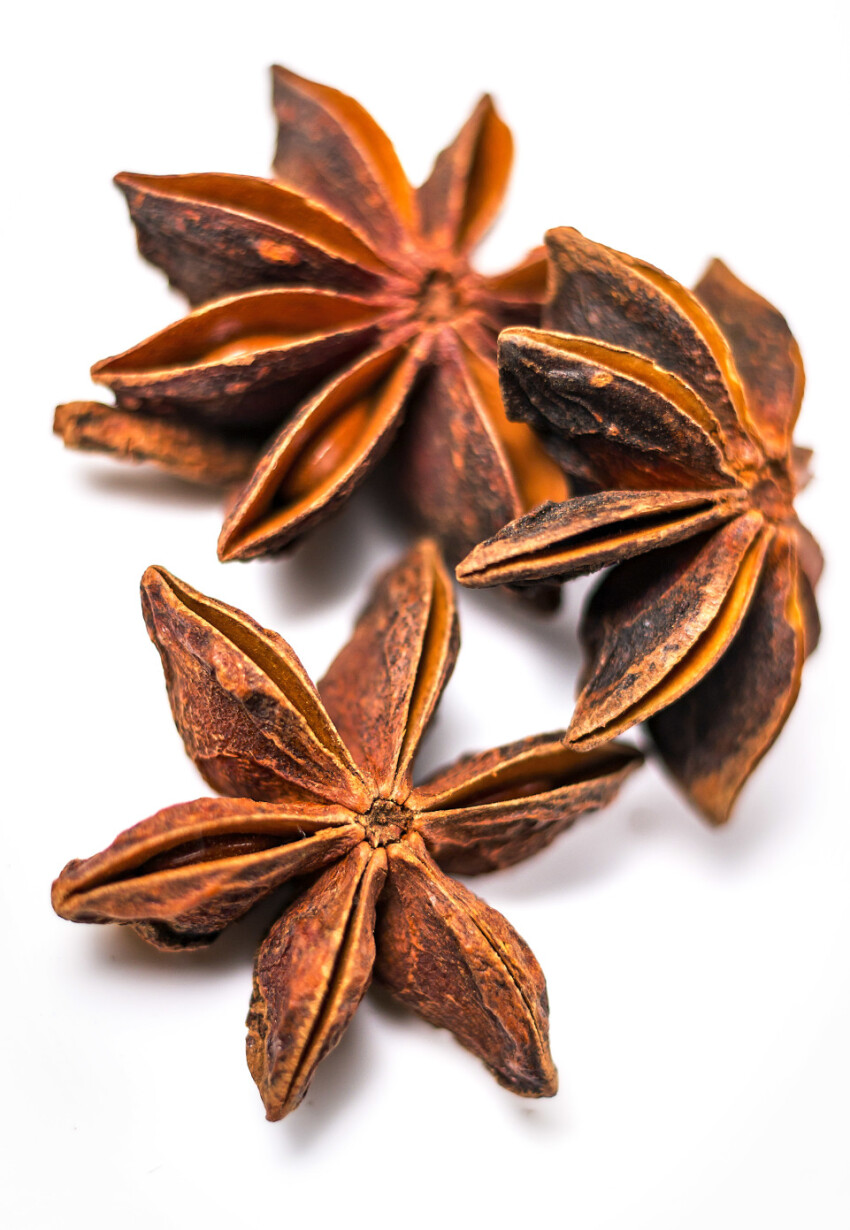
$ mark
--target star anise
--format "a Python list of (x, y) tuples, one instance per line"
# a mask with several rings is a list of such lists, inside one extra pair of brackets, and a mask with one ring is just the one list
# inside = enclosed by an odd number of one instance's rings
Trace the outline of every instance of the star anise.
[(56, 912), (74, 921), (127, 923), (158, 948), (184, 950), (207, 944), (261, 899), (295, 876), (314, 877), (274, 924), (258, 951), (248, 1027), (248, 1061), (271, 1120), (280, 1118), (300, 1104), (320, 1059), (337, 1043), (374, 974), (398, 997), (435, 1025), (447, 1027), (511, 1090), (530, 1097), (554, 1095), (557, 1079), (548, 1048), (548, 1011), (544, 977), (530, 949), (502, 917), (444, 871), (475, 873), (508, 866), (543, 848), (582, 814), (605, 805), (641, 759), (637, 751), (613, 744), (585, 756), (565, 748), (559, 731), (465, 757), (420, 785), (412, 786), (413, 758), (455, 662), (459, 638), (451, 584), (434, 546), (424, 541), (381, 578), (350, 639), (316, 689), (287, 642), (241, 612), (196, 591), (158, 567), (147, 570), (141, 583), (145, 621), (162, 659), (174, 719), (190, 755), (207, 781), (227, 798), (207, 798), (165, 809), (120, 835), (104, 852), (66, 867), (53, 887)]
[(553, 282), (544, 320), (555, 332), (511, 328), (500, 338), (500, 378), (508, 415), (532, 424), (553, 454), (588, 492), (520, 518), (474, 550), (457, 570), (462, 583), (473, 586), (569, 578), (614, 564), (590, 599), (581, 628), (589, 664), (567, 738), (574, 748), (591, 748), (645, 719), (662, 760), (699, 809), (715, 823), (725, 821), (744, 782), (778, 735), (794, 704), (805, 659), (820, 635), (814, 589), (823, 566), (819, 547), (795, 515), (792, 498), (807, 476), (808, 451), (793, 448), (792, 430), (800, 408), (805, 380), (799, 349), (780, 313), (715, 259), (692, 293), (661, 271), (564, 228), (548, 234)]
[(507, 421), (499, 395), (495, 363), (497, 333), (508, 324), (538, 324), (545, 283), (545, 253), (540, 247), (509, 272), (486, 278), (470, 268), (469, 254), (495, 218), (513, 161), (511, 134), (486, 95), (418, 190), (411, 187), (388, 137), (356, 101), (337, 91), (275, 68), (273, 101), (280, 125), (273, 181), (227, 174), (118, 175), (137, 230), (140, 249), (199, 309), (127, 352), (94, 365), (93, 378), (114, 391), (116, 407), (74, 402), (58, 410), (55, 428), (71, 446), (153, 461), (188, 478), (229, 484), (238, 473), (248, 480), (231, 506), (218, 543), (221, 559), (245, 559), (284, 549), (337, 509), (386, 452), (404, 418), (394, 470), (400, 492), (422, 525), (455, 561), (483, 537), (543, 501), (567, 496), (566, 478), (527, 428)]

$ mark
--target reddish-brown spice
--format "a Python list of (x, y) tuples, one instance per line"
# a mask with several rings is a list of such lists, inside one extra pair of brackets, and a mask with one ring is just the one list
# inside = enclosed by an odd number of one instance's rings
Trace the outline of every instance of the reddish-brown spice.
[(92, 376), (115, 393), (116, 408), (86, 402), (60, 407), (54, 427), (69, 445), (152, 461), (184, 477), (209, 481), (247, 480), (231, 506), (218, 543), (221, 559), (245, 559), (285, 549), (338, 509), (386, 452), (403, 422), (393, 468), (399, 492), (420, 525), (437, 538), (453, 561), (508, 521), (544, 501), (567, 496), (566, 478), (526, 426), (507, 421), (499, 395), (495, 361), (497, 332), (509, 324), (539, 324), (546, 263), (542, 247), (504, 274), (486, 278), (473, 270), (468, 258), (498, 212), (512, 162), (511, 134), (486, 95), (418, 190), (411, 187), (386, 135), (360, 105), (342, 93), (275, 68), (273, 98), (279, 126), (274, 181), (222, 174), (117, 176), (137, 230), (139, 248), (197, 308), (189, 316), (124, 353), (96, 364)]
[(793, 510), (793, 496), (807, 478), (809, 452), (794, 448), (791, 435), (803, 397), (804, 375), (799, 350), (781, 314), (715, 259), (692, 293), (658, 269), (564, 228), (550, 232), (551, 292), (544, 318), (551, 332), (516, 327), (503, 333), (498, 351), (501, 385), (509, 416), (529, 423), (586, 494), (548, 505), (515, 521), (472, 551), (457, 570), (462, 583), (473, 586), (559, 581), (615, 564), (590, 599), (581, 628), (588, 664), (567, 739), (573, 748), (593, 748), (644, 719), (665, 764), (697, 807), (714, 823), (726, 821), (741, 787), (779, 733), (797, 697), (804, 658), (817, 644), (819, 628), (814, 592), (822, 567), (820, 550)]
[(54, 909), (75, 922), (126, 923), (159, 949), (184, 950), (208, 944), (228, 925), (293, 876), (314, 877), (269, 931), (258, 952), (248, 1027), (248, 1061), (271, 1120), (280, 1118), (299, 1105), (321, 1058), (338, 1042), (373, 975), (433, 1024), (448, 1028), (512, 1091), (528, 1096), (554, 1095), (558, 1082), (548, 1047), (548, 1008), (543, 974), (528, 946), (499, 914), (445, 872), (472, 874), (510, 865), (545, 847), (581, 815), (605, 805), (641, 760), (639, 752), (614, 743), (582, 755), (565, 747), (559, 731), (463, 758), (416, 787), (411, 783), (414, 757), (453, 667), (459, 641), (452, 587), (434, 544), (422, 542), (380, 579), (349, 640), (316, 689), (287, 642), (243, 613), (199, 593), (160, 568), (149, 568), (142, 580), (143, 609), (149, 632), (161, 655), (174, 718), (189, 754), (209, 784), (223, 795), (169, 807), (128, 830), (98, 856), (69, 863), (53, 887)]

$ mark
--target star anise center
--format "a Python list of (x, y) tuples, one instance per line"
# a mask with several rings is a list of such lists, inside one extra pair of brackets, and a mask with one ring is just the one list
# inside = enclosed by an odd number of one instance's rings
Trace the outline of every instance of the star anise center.
[(779, 522), (786, 520), (793, 512), (794, 487), (787, 468), (783, 463), (769, 463), (761, 472), (757, 483), (753, 491), (753, 502), (765, 515), (770, 521)]
[(389, 799), (378, 798), (373, 803), (363, 822), (366, 833), (366, 840), (375, 848), (386, 846), (399, 841), (407, 831), (412, 814), (408, 809)]
[(455, 319), (464, 311), (465, 305), (462, 280), (455, 273), (443, 268), (431, 268), (424, 275), (420, 284), (417, 297), (417, 315), (424, 324), (435, 325), (443, 324)]

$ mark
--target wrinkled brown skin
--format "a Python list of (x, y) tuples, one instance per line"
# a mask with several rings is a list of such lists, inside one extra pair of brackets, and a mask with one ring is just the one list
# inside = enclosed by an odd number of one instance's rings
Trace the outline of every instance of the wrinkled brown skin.
[(142, 579), (142, 605), (148, 631), (161, 656), (174, 720), (194, 763), (223, 798), (206, 798), (164, 809), (126, 831), (99, 855), (69, 863), (53, 886), (53, 906), (61, 916), (78, 922), (128, 924), (153, 946), (169, 951), (201, 947), (292, 877), (314, 877), (270, 929), (257, 954), (248, 1029), (247, 1058), (270, 1119), (281, 1119), (302, 1101), (321, 1058), (337, 1044), (375, 973), (396, 995), (478, 1055), (503, 1085), (524, 1096), (551, 1096), (558, 1082), (548, 1047), (548, 1010), (543, 975), (530, 949), (501, 916), (444, 873), (449, 869), (471, 874), (510, 866), (543, 848), (581, 816), (606, 805), (642, 759), (638, 751), (613, 743), (585, 755), (564, 747), (562, 730), (464, 757), (414, 788), (413, 760), (454, 666), (460, 640), (452, 586), (435, 544), (424, 540), (379, 579), (350, 639), (316, 688), (288, 644), (240, 611), (199, 593), (161, 568), (149, 568)]
[[(481, 1058), (503, 1086), (526, 1096), (550, 1096), (557, 1091), (557, 1075), (548, 1047), (548, 1001), (543, 973), (526, 944), (501, 916), (463, 886), (445, 876), (429, 856), (421, 836), (414, 832), (387, 848), (390, 876), (379, 924), (376, 972), (385, 986), (434, 1025), (451, 1028), (461, 1042)], [(464, 1003), (464, 1013), (455, 1011), (459, 1000)]]
[(214, 486), (229, 486), (243, 481), (251, 471), (255, 454), (253, 449), (239, 446), (219, 433), (157, 417), (128, 412), (98, 402), (75, 402), (58, 406), (55, 417), (55, 429), (68, 446), (78, 450), (106, 453), (122, 460), (143, 461), (153, 460), (165, 471), (192, 482)]
[[(139, 248), (196, 307), (190, 315), (122, 354), (95, 364), (92, 377), (112, 390), (117, 404), (89, 417), (83, 434), (68, 407), (59, 407), (54, 428), (68, 445), (158, 464), (186, 478), (244, 484), (230, 506), (218, 544), (222, 560), (245, 559), (286, 550), (341, 507), (395, 441), (398, 490), (420, 528), (438, 539), (453, 563), (507, 522), (545, 500), (568, 495), (567, 478), (525, 426), (507, 422), (499, 396), (495, 364), (497, 334), (505, 325), (539, 324), (547, 268), (540, 248), (507, 273), (485, 278), (470, 268), (469, 254), (495, 220), (512, 163), (512, 137), (486, 95), (419, 190), (410, 186), (388, 137), (356, 101), (337, 91), (275, 68), (274, 105), (279, 125), (274, 182), (235, 175), (117, 176), (137, 230)], [(235, 453), (230, 468), (217, 459), (223, 443)], [(203, 442), (212, 433), (208, 465)]]
[(795, 702), (804, 659), (817, 645), (819, 626), (814, 590), (824, 565), (819, 546), (794, 513), (793, 496), (808, 481), (811, 452), (793, 446), (792, 433), (803, 395), (804, 375), (799, 350), (782, 315), (715, 259), (692, 294), (658, 269), (562, 228), (548, 234), (552, 276), (544, 320), (550, 331), (512, 327), (499, 338), (499, 380), (509, 417), (528, 423), (586, 494), (543, 505), (479, 544), (457, 568), (460, 581), (471, 586), (561, 581), (613, 565), (591, 597), (581, 625), (587, 664), (567, 740), (576, 750), (592, 749), (646, 719), (660, 756), (695, 806), (714, 824), (726, 821), (746, 780), (776, 738)]

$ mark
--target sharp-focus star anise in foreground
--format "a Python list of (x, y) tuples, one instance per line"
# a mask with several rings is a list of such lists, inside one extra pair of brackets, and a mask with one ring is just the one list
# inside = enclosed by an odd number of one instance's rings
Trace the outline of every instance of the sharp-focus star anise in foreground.
[(451, 584), (435, 547), (425, 541), (380, 579), (350, 639), (316, 689), (288, 644), (238, 610), (206, 597), (157, 567), (147, 570), (141, 585), (147, 628), (162, 657), (173, 715), (190, 757), (223, 799), (206, 798), (166, 809), (123, 833), (101, 855), (68, 864), (53, 887), (56, 912), (74, 921), (127, 923), (160, 949), (184, 950), (204, 945), (291, 877), (312, 877), (271, 929), (258, 951), (248, 1027), (248, 1061), (271, 1120), (280, 1118), (300, 1104), (319, 1061), (339, 1040), (374, 973), (393, 993), (432, 1023), (450, 1029), (509, 1089), (526, 1096), (550, 1096), (558, 1082), (548, 1047), (547, 999), (543, 975), (530, 949), (503, 918), (444, 871), (474, 873), (509, 866), (544, 847), (581, 814), (605, 805), (642, 758), (632, 749), (612, 744), (584, 756), (565, 748), (561, 731), (468, 756), (414, 788), (410, 774), (418, 746), (453, 667), (459, 641)]
[(512, 160), (512, 136), (486, 95), (418, 190), (411, 187), (388, 138), (358, 102), (335, 90), (275, 68), (273, 98), (279, 125), (274, 181), (227, 174), (119, 175), (143, 252), (197, 308), (187, 317), (117, 357), (95, 364), (92, 376), (114, 392), (116, 406), (81, 402), (58, 407), (55, 428), (70, 446), (155, 462), (187, 478), (226, 484), (248, 477), (227, 516), (218, 544), (221, 559), (245, 559), (282, 550), (336, 510), (383, 456), (404, 419), (396, 460), (397, 487), (421, 526), (438, 538), (453, 561), (502, 525), (546, 500), (567, 497), (566, 478), (525, 425), (508, 422), (500, 400), (495, 363), (497, 334), (508, 324), (539, 324), (546, 265), (542, 247), (505, 274), (485, 278), (471, 269), (468, 255), (489, 227), (502, 200)]
[(554, 332), (510, 328), (500, 338), (500, 382), (509, 416), (531, 424), (585, 494), (547, 506), (516, 521), (476, 548), (457, 569), (463, 583), (470, 586), (562, 580), (615, 564), (593, 593), (582, 622), (587, 668), (567, 739), (576, 749), (593, 748), (645, 718), (662, 760), (698, 808), (716, 824), (727, 819), (740, 789), (780, 731), (796, 700), (804, 658), (817, 645), (819, 626), (814, 591), (823, 565), (819, 547), (794, 514), (793, 497), (807, 477), (808, 451), (793, 448), (792, 433), (803, 395), (804, 375), (799, 350), (782, 315), (715, 259), (692, 293), (657, 269), (563, 228), (548, 234), (553, 279), (544, 321)]

